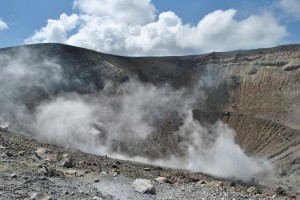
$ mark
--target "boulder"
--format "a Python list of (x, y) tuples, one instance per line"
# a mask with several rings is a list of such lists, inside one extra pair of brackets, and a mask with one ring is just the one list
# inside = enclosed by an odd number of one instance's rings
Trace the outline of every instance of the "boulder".
[(257, 188), (256, 188), (252, 186), (247, 189), (247, 193), (251, 194), (252, 195), (258, 194), (258, 192)]
[(15, 174), (11, 174), (10, 177), (13, 178), (17, 178), (17, 175)]
[(65, 170), (65, 175), (69, 175), (74, 176), (78, 173), (77, 172), (76, 170), (67, 170), (66, 172)]
[(4, 154), (8, 157), (13, 157), (14, 155), (11, 151), (7, 150)]
[(146, 194), (155, 194), (155, 187), (152, 185), (150, 180), (144, 179), (136, 179), (133, 183), (134, 190), (141, 193)]
[(0, 145), (0, 156), (3, 157), (5, 156), (6, 147)]
[(277, 187), (273, 190), (276, 192), (276, 195), (283, 196), (287, 195), (286, 194), (285, 190), (281, 187)]
[(205, 185), (206, 183), (206, 181), (205, 180), (201, 180), (196, 183), (199, 185)]
[(212, 181), (208, 184), (211, 186), (217, 188), (223, 187), (223, 185), (224, 185), (222, 181)]
[(283, 66), (283, 70), (286, 71), (293, 71), (299, 68), (300, 68), (300, 63), (292, 62), (289, 63)]
[(18, 155), (20, 156), (24, 156), (25, 155), (25, 151), (18, 151)]
[(168, 180), (164, 177), (159, 177), (155, 179), (157, 182), (162, 183), (166, 183), (167, 181)]
[(103, 175), (107, 175), (110, 174), (106, 171), (101, 171), (100, 174)]
[(67, 154), (64, 154), (61, 162), (62, 167), (71, 168), (75, 166), (73, 165), (71, 157)]
[(39, 158), (43, 159), (47, 158), (48, 150), (49, 149), (44, 148), (40, 147), (42, 148), (38, 148), (35, 152), (35, 153)]
[(46, 161), (50, 161), (51, 162), (56, 161), (56, 155), (50, 154), (49, 150), (46, 148), (41, 147), (39, 148), (35, 151), (35, 153), (37, 156), (37, 157)]
[(30, 200), (52, 200), (54, 199), (50, 196), (46, 194), (40, 193), (34, 193), (30, 198)]
[(96, 196), (95, 196), (91, 199), (94, 200), (103, 200), (103, 198)]

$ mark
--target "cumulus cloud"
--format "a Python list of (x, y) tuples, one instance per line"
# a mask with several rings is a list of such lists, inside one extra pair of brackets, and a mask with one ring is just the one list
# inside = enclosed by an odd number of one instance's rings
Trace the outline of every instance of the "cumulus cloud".
[[(241, 20), (236, 20), (235, 17), (237, 11), (233, 9), (225, 10), (217, 10), (200, 19), (197, 25), (184, 24), (179, 16), (172, 11), (160, 13), (155, 17), (156, 11), (150, 0), (136, 0), (124, 3), (122, 0), (94, 0), (90, 1), (84, 0), (74, 0), (74, 6), (80, 13), (69, 16), (64, 14), (57, 20), (49, 20), (47, 25), (39, 30), (31, 37), (26, 40), (26, 43), (50, 42), (60, 42), (88, 48), (107, 53), (138, 56), (139, 55), (172, 55), (193, 54), (214, 51), (222, 51), (238, 49), (245, 49), (261, 47), (268, 47), (278, 45), (287, 34), (285, 27), (279, 24), (270, 12), (259, 15), (253, 15)], [(74, 32), (67, 37), (67, 31), (77, 28)], [(65, 27), (66, 19), (70, 19), (71, 25)]]
[(49, 42), (58, 42), (63, 43), (66, 41), (67, 37), (67, 33), (76, 27), (79, 18), (78, 15), (74, 14), (67, 16), (67, 15), (63, 13), (58, 20), (49, 19), (47, 25), (39, 30), (40, 31), (36, 31), (34, 35), (24, 41), (27, 43), (31, 43), (44, 42), (48, 43)]
[(66, 42), (66, 43), (78, 46), (82, 46), (104, 52), (117, 54), (136, 55), (150, 55), (179, 54), (187, 49), (186, 48), (182, 48), (177, 44), (176, 35), (179, 30), (182, 26), (181, 20), (172, 12), (169, 12), (160, 14), (158, 20), (142, 26), (138, 25), (130, 25), (125, 23), (113, 22), (108, 19), (92, 16), (86, 16), (82, 17), (84, 24), (78, 32), (70, 37)]
[(155, 18), (155, 7), (151, 4), (150, 0), (133, 0), (129, 1), (119, 0), (74, 0), (74, 8), (78, 8), (82, 13), (95, 16), (102, 17), (112, 17), (118, 21), (136, 24), (144, 24), (154, 20)]
[(200, 48), (206, 51), (222, 51), (234, 49), (240, 49), (262, 47), (266, 47), (278, 44), (280, 41), (287, 33), (284, 27), (280, 26), (276, 21), (271, 14), (253, 15), (241, 21), (236, 21), (234, 17), (237, 11), (232, 9), (230, 9), (225, 11), (221, 10), (214, 11), (203, 18), (196, 27), (184, 27), (182, 31), (178, 32), (177, 39), (181, 47), (189, 47), (195, 49)]
[(300, 1), (296, 0), (281, 0), (278, 2), (278, 6), (286, 13), (299, 20), (300, 20)]
[(8, 28), (8, 26), (6, 22), (4, 22), (1, 18), (0, 20), (0, 30), (3, 30)]

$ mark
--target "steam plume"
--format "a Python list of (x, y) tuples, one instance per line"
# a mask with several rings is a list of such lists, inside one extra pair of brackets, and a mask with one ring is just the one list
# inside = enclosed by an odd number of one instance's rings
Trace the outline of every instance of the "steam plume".
[[(44, 59), (32, 54), (27, 49), (21, 49), (14, 55), (0, 54), (0, 62), (2, 66), (2, 73), (0, 74), (1, 92), (0, 122), (2, 126), (8, 126), (13, 129), (30, 133), (48, 142), (66, 147), (79, 149), (86, 152), (102, 155), (107, 155), (118, 158), (148, 162), (170, 167), (175, 166), (195, 171), (199, 171), (219, 176), (241, 178), (246, 179), (262, 171), (271, 170), (271, 165), (265, 160), (248, 157), (234, 141), (235, 132), (221, 121), (208, 126), (201, 125), (193, 116), (193, 107), (207, 98), (207, 90), (219, 87), (221, 83), (221, 75), (212, 69), (206, 71), (207, 75), (203, 78), (190, 90), (181, 89), (176, 91), (169, 86), (156, 86), (139, 82), (132, 79), (116, 88), (107, 83), (103, 90), (90, 93), (81, 93), (75, 90), (68, 90), (69, 83), (61, 66), (54, 60)], [(166, 119), (171, 114), (177, 115), (180, 122), (177, 128), (170, 137), (178, 137), (178, 150), (184, 153), (180, 156), (175, 154), (162, 157), (151, 158), (147, 157), (144, 150), (151, 147), (141, 148), (141, 144), (149, 144), (150, 139), (157, 136), (159, 129), (158, 122)]]

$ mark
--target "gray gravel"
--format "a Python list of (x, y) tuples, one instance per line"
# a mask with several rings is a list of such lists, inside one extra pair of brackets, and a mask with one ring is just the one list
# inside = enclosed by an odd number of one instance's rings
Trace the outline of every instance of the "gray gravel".
[[(225, 191), (221, 188), (215, 188), (206, 184), (191, 183), (174, 185), (152, 181), (156, 189), (156, 194), (154, 195), (139, 193), (133, 190), (132, 182), (135, 180), (121, 176), (103, 175), (99, 174), (98, 178), (99, 182), (95, 183), (92, 178), (86, 177), (77, 178), (73, 177), (49, 178), (42, 176), (38, 176), (34, 173), (28, 173), (26, 174), (17, 174), (17, 178), (12, 178), (10, 174), (1, 174), (0, 185), (0, 199), (30, 199), (30, 196), (35, 193), (42, 193), (47, 194), (54, 199), (73, 199), (91, 199), (94, 197), (99, 197), (105, 200), (120, 199), (118, 200), (142, 199), (146, 200), (161, 199), (209, 199), (271, 199), (271, 196), (257, 195), (251, 196), (235, 192)], [(273, 199), (285, 199), (281, 197), (277, 197)]]
[(253, 196), (240, 194), (240, 193), (225, 191), (222, 189), (212, 187), (206, 184), (190, 183), (186, 184), (182, 184), (174, 186), (166, 183), (160, 183), (153, 181), (153, 183), (156, 189), (156, 195), (144, 194), (139, 193), (134, 191), (133, 188), (132, 183), (135, 179), (131, 179), (120, 176), (114, 178), (107, 176), (100, 179), (99, 183), (95, 184), (95, 187), (103, 194), (109, 195), (114, 197), (113, 199), (127, 200), (132, 199), (139, 199), (150, 200), (157, 199), (161, 200), (174, 199), (185, 199), (189, 200), (198, 199), (245, 199), (282, 199), (284, 198), (273, 197), (269, 196), (269, 197), (261, 195), (255, 195)]

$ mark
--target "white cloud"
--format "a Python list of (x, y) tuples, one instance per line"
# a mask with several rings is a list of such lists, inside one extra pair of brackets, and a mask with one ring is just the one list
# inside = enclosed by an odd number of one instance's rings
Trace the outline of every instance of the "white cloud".
[[(164, 12), (159, 14), (157, 19), (155, 19), (155, 9), (149, 0), (134, 0), (126, 3), (122, 0), (75, 0), (74, 7), (78, 9), (80, 13), (78, 16), (74, 14), (70, 16), (65, 15), (58, 20), (49, 20), (47, 25), (26, 41), (35, 42), (44, 42), (55, 41), (88, 48), (107, 53), (127, 55), (171, 55), (194, 54), (212, 51), (220, 51), (274, 46), (280, 44), (287, 34), (285, 27), (280, 25), (270, 13), (266, 13), (261, 15), (252, 15), (245, 19), (237, 21), (234, 17), (237, 11), (232, 9), (226, 10), (218, 10), (210, 13), (200, 20), (197, 25), (183, 24), (182, 20), (173, 12)], [(66, 33), (75, 27), (79, 29), (67, 38)], [(63, 26), (70, 17), (71, 26)]]
[(25, 40), (26, 43), (51, 42), (60, 42), (62, 43), (66, 41), (67, 37), (67, 33), (76, 27), (78, 20), (78, 15), (74, 14), (67, 16), (67, 15), (63, 13), (58, 20), (55, 20), (49, 19), (47, 25), (39, 30), (39, 31), (34, 32), (36, 33), (31, 37)]
[(0, 21), (0, 30), (8, 29), (8, 26), (6, 22), (4, 22), (1, 18)]
[(66, 43), (78, 46), (83, 46), (105, 52), (130, 55), (145, 55), (181, 53), (182, 49), (176, 45), (176, 35), (182, 25), (180, 19), (173, 13), (169, 12), (160, 14), (160, 15), (157, 21), (149, 23), (145, 25), (130, 25), (122, 22), (113, 22), (107, 18), (85, 16), (81, 18), (84, 25), (80, 28), (79, 32), (71, 36), (66, 42)]
[(299, 20), (300, 20), (300, 1), (298, 0), (280, 0), (278, 3), (279, 7), (286, 13), (294, 17)]
[(180, 31), (178, 40), (182, 47), (191, 47), (195, 49), (198, 47), (207, 51), (222, 51), (235, 49), (239, 49), (263, 47), (267, 47), (279, 44), (282, 38), (287, 35), (286, 29), (278, 24), (272, 15), (267, 13), (262, 15), (252, 15), (245, 19), (240, 21), (235, 20), (234, 17), (237, 11), (232, 9), (230, 9), (225, 11), (219, 10), (213, 12), (207, 15), (198, 23), (197, 27), (185, 27), (184, 31)]
[(73, 8), (78, 8), (80, 11), (82, 13), (94, 16), (103, 17), (108, 17), (118, 21), (137, 24), (144, 24), (154, 20), (155, 18), (155, 7), (152, 5), (150, 0), (132, 0), (128, 1), (120, 0), (75, 0)]

